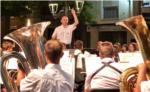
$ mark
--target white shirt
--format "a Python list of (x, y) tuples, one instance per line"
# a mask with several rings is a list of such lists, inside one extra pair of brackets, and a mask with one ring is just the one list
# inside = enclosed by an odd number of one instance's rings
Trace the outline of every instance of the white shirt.
[(29, 92), (27, 91), (32, 92), (72, 92), (73, 90), (73, 80), (70, 76), (70, 75), (65, 72), (61, 69), (60, 65), (54, 64), (50, 64), (46, 65), (45, 69), (41, 70), (43, 69), (39, 70), (35, 69), (29, 73), (27, 77), (25, 77), (22, 81), (21, 79), (20, 91), (23, 92)]
[(79, 69), (83, 69), (83, 63), (82, 65), (83, 61), (82, 63), (82, 58), (84, 58), (84, 54), (82, 54), (81, 50), (76, 49), (74, 53), (74, 55), (78, 55), (77, 62), (77, 66), (75, 66)]
[(67, 25), (69, 26), (65, 27), (62, 25), (59, 26), (55, 28), (55, 29), (52, 35), (52, 39), (53, 38), (57, 37), (55, 38), (57, 39), (61, 42), (67, 44), (71, 44), (72, 36), (73, 29), (74, 31), (76, 27), (73, 23), (72, 25)]
[(141, 84), (141, 92), (150, 92), (150, 80), (146, 80), (148, 81), (142, 81)]
[[(111, 68), (107, 66), (105, 67), (95, 75), (92, 79), (93, 80), (89, 80), (91, 79), (91, 76), (93, 73), (91, 75), (87, 76), (85, 83), (85, 89), (98, 89), (96, 88), (101, 89), (119, 89), (119, 83), (120, 77), (120, 73)], [(102, 62), (109, 62), (111, 61), (112, 63), (110, 65), (116, 68), (121, 71), (125, 70), (124, 69), (124, 67), (123, 67), (118, 63), (117, 63), (111, 58), (106, 58), (102, 59), (102, 60), (100, 63), (99, 67), (101, 67), (104, 65), (101, 63)]]

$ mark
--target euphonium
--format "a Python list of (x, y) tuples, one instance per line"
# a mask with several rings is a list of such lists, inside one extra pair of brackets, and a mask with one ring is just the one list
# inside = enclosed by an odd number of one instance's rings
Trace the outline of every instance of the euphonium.
[[(26, 58), (25, 58), (21, 55), (18, 53), (14, 52), (7, 55), (2, 56), (2, 77), (4, 84), (5, 85), (8, 92), (16, 92), (18, 91), (16, 87), (14, 87), (14, 83), (10, 81), (10, 80), (9, 76), (7, 72), (6, 66), (6, 62), (9, 58), (14, 57), (18, 59), (21, 63), (26, 71), (24, 72), (29, 73), (30, 70), (36, 68), (43, 68), (46, 64), (46, 60), (44, 54), (44, 39), (43, 35), (46, 28), (50, 23), (51, 22), (42, 22), (32, 25), (33, 26), (24, 27), (13, 32), (5, 36), (4, 39), (8, 39), (11, 40), (17, 44), (21, 48), (24, 53)], [(7, 81), (8, 79), (9, 81)]]
[[(144, 16), (139, 15), (141, 16), (138, 16), (132, 17), (123, 21), (117, 23), (117, 25), (119, 25), (125, 28), (134, 36), (139, 47), (140, 52), (141, 51), (144, 62), (147, 66), (148, 70), (147, 74), (149, 79), (150, 77), (150, 71), (149, 73), (150, 69), (150, 33), (147, 26), (145, 21), (143, 17)], [(130, 68), (128, 69), (122, 74), (121, 79), (121, 92), (132, 92), (130, 87), (131, 87), (130, 83), (128, 83), (132, 81), (129, 81), (129, 76), (131, 80), (131, 76), (133, 79), (133, 74), (135, 79), (137, 76), (136, 74), (138, 73), (137, 68)]]
[(6, 69), (8, 59), (13, 58), (11, 57), (18, 59), (18, 62), (21, 63), (22, 66), (25, 71), (25, 73), (28, 73), (30, 71), (28, 65), (29, 64), (25, 61), (27, 61), (26, 58), (19, 53), (15, 52), (13, 52), (2, 56), (1, 61), (1, 71), (2, 77), (1, 75), (4, 84), (6, 88), (7, 92), (18, 92), (18, 89), (16, 83), (14, 82), (14, 78), (11, 78), (7, 70), (7, 67)]

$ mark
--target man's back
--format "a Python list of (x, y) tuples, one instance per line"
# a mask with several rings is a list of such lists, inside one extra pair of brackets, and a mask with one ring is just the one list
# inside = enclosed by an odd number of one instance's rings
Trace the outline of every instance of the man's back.
[(111, 66), (113, 67), (122, 72), (124, 70), (123, 67), (119, 66), (121, 65), (115, 62), (110, 58), (104, 58), (104, 60), (103, 58), (101, 62), (102, 62), (101, 64), (100, 62), (100, 68), (105, 64), (102, 64), (103, 62), (105, 63), (112, 62), (109, 64), (110, 66), (106, 66), (102, 69), (96, 74), (95, 75), (92, 79), (91, 82), (91, 88), (96, 89), (94, 88), (105, 89), (118, 89), (119, 87), (120, 73), (114, 69), (110, 67)]
[(71, 92), (73, 91), (72, 87), (73, 89), (73, 80), (67, 73), (63, 71), (59, 65), (55, 64), (48, 64), (44, 70), (33, 70), (26, 78), (21, 81), (21, 85), (24, 85), (20, 88), (21, 90), (21, 92), (31, 91), (32, 92)]
[[(105, 58), (103, 59), (101, 60), (103, 61), (100, 61), (99, 67), (96, 71), (91, 74), (92, 75), (87, 76), (85, 84), (85, 89), (119, 89), (119, 85), (120, 73), (118, 72), (119, 70), (121, 72), (125, 69), (119, 65), (121, 64), (115, 62), (112, 58)], [(116, 69), (111, 68), (113, 67), (117, 69), (118, 71), (114, 70)], [(108, 64), (110, 65), (105, 65), (102, 63)], [(113, 66), (111, 67), (109, 66)]]

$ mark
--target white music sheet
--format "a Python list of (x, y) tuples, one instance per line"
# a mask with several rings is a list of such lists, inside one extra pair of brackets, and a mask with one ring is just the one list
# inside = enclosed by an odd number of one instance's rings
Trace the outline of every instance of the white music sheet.
[(134, 53), (119, 53), (119, 57), (120, 61), (118, 62), (125, 64), (127, 68), (128, 67), (136, 67), (138, 64), (143, 63), (144, 63), (144, 61), (141, 53), (140, 52), (136, 52)]
[(141, 84), (141, 92), (150, 92), (150, 80), (146, 80), (148, 81), (142, 81)]
[(86, 57), (85, 59), (86, 73), (88, 75), (94, 72), (95, 71), (99, 68), (100, 61), (100, 57), (94, 56), (89, 56), (91, 57)]
[(68, 57), (62, 57), (60, 61), (60, 65), (62, 69), (63, 70), (69, 74), (74, 78), (75, 70), (75, 62), (74, 58)]
[[(60, 65), (62, 69), (63, 70), (70, 75), (73, 79), (74, 80), (75, 80), (75, 59), (69, 55), (69, 51), (64, 51), (64, 55), (63, 56), (60, 60)], [(74, 83), (74, 81), (72, 82)], [(73, 90), (71, 91), (73, 92)], [(74, 84), (74, 85), (75, 85), (76, 84)]]
[(7, 69), (18, 69), (18, 65), (17, 60), (16, 58), (10, 58), (8, 61), (6, 67), (7, 65)]

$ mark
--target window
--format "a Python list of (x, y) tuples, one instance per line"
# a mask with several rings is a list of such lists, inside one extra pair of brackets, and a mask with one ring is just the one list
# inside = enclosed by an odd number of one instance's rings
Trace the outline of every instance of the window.
[(114, 18), (118, 18), (118, 14), (119, 16), (118, 11), (118, 7), (116, 6), (112, 6), (110, 7), (104, 7), (104, 13), (103, 13), (104, 15), (104, 19)]

